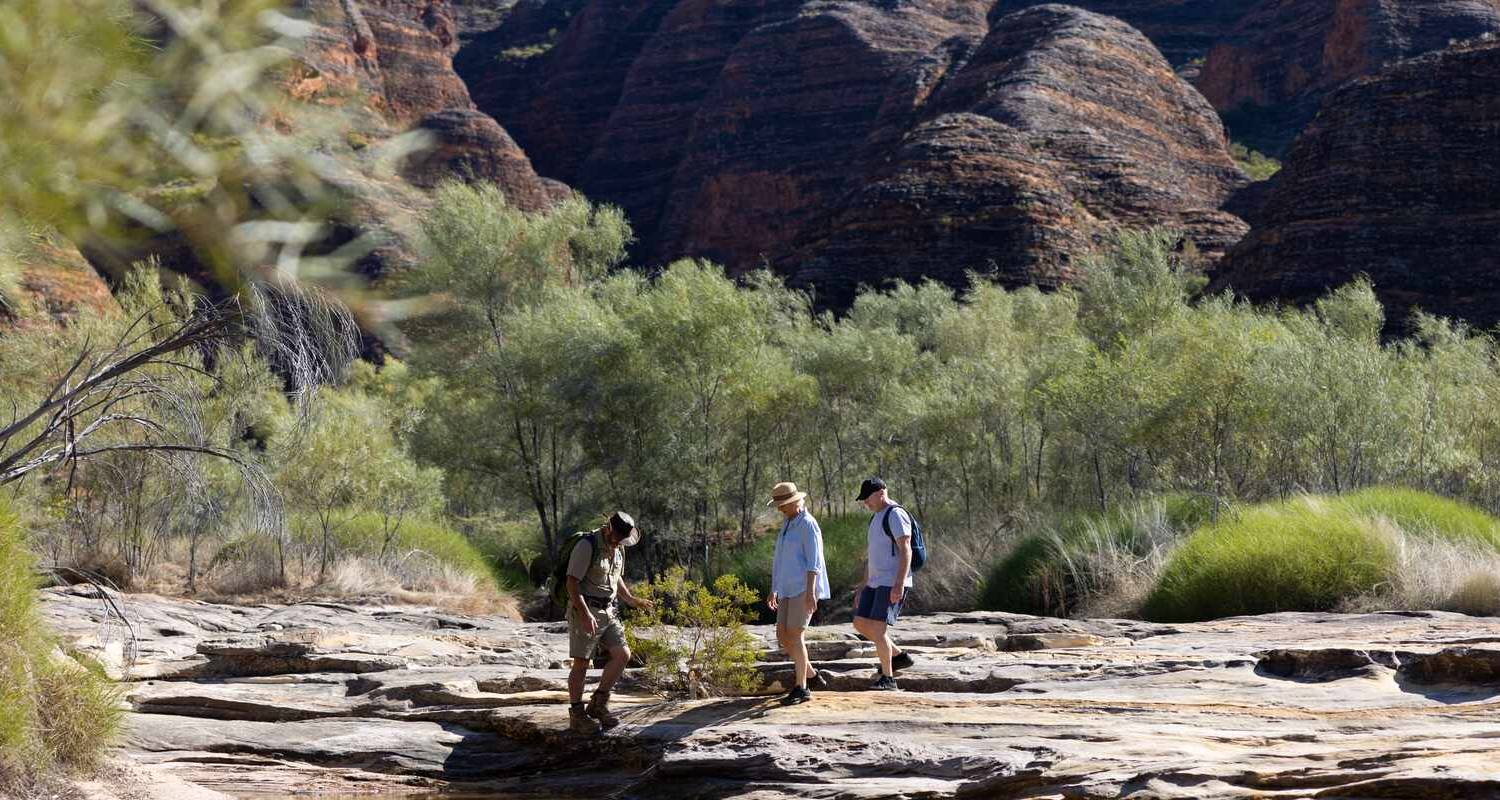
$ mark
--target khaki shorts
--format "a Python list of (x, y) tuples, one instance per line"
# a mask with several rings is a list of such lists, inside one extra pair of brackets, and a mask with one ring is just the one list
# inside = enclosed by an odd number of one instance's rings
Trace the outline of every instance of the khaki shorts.
[(625, 645), (625, 637), (622, 623), (614, 614), (612, 605), (606, 610), (589, 609), (593, 615), (596, 625), (596, 632), (591, 636), (578, 621), (576, 608), (570, 604), (567, 614), (569, 637), (569, 657), (573, 659), (592, 659), (601, 643), (606, 651)]
[(805, 629), (810, 623), (811, 615), (805, 612), (805, 601), (803, 595), (791, 598), (778, 598), (777, 625), (788, 630), (799, 631)]

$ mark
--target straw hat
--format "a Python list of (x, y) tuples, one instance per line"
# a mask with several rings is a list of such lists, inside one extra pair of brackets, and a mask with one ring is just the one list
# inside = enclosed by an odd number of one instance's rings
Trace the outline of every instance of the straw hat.
[(781, 507), (807, 498), (807, 493), (799, 491), (795, 483), (791, 482), (781, 482), (774, 486), (767, 506)]

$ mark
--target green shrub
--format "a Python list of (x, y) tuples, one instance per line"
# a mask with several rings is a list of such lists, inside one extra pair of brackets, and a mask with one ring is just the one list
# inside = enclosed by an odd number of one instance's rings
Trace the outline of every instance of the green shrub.
[(1039, 531), (1021, 538), (1006, 556), (993, 566), (980, 587), (981, 609), (1043, 615), (1068, 616), (1086, 602), (1134, 588), (1130, 584), (1154, 579), (1154, 571), (1167, 551), (1183, 533), (1209, 520), (1214, 501), (1199, 495), (1174, 494), (1133, 504), (1101, 514), (1065, 514), (1052, 523), (1043, 523)]
[[(852, 593), (863, 577), (863, 566), (866, 554), (869, 516), (864, 514), (850, 514), (818, 520), (823, 536), (825, 562), (829, 571), (830, 591), (835, 602)], [(771, 589), (771, 574), (777, 537), (782, 525), (778, 521), (773, 528), (746, 545), (728, 550), (723, 556), (717, 571), (722, 575), (732, 575), (738, 578), (763, 601)], [(773, 621), (775, 615), (760, 602), (757, 606), (758, 620), (765, 622)]]
[(644, 665), (642, 681), (659, 694), (697, 698), (749, 692), (754, 686), (758, 642), (744, 627), (753, 615), (750, 610), (761, 598), (734, 575), (721, 575), (710, 588), (686, 578), (684, 568), (674, 566), (662, 579), (638, 588), (637, 595), (654, 603), (654, 609), (632, 612), (627, 629), (627, 643)]
[(1231, 156), (1252, 181), (1263, 181), (1270, 178), (1280, 171), (1282, 166), (1281, 162), (1247, 146), (1238, 142), (1233, 142), (1230, 146)]
[(1195, 621), (1229, 616), (1287, 611), (1319, 611), (1335, 609), (1343, 601), (1374, 591), (1391, 576), (1396, 562), (1390, 543), (1367, 519), (1333, 502), (1311, 497), (1255, 507), (1226, 520), (1199, 529), (1173, 553), (1143, 608), (1145, 618), (1160, 621)]
[(0, 500), (0, 747), (0, 790), (9, 781), (22, 780), (51, 768), (82, 769), (93, 767), (118, 730), (121, 720), (118, 692), (97, 664), (64, 655), (43, 628), (35, 608), (36, 583), (33, 560), (24, 545), (18, 521), (5, 502)]

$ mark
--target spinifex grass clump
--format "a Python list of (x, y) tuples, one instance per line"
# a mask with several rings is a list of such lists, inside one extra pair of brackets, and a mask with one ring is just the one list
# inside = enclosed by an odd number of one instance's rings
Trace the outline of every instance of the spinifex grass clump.
[(8, 786), (22, 786), (53, 768), (86, 769), (94, 765), (119, 726), (121, 717), (116, 691), (97, 665), (68, 657), (43, 630), (35, 608), (36, 581), (31, 557), (23, 545), (18, 520), (0, 500), (0, 795), (5, 795)]
[(1146, 618), (1163, 621), (1188, 621), (1283, 611), (1323, 611), (1336, 609), (1341, 601), (1375, 590), (1395, 569), (1395, 555), (1390, 545), (1366, 519), (1325, 500), (1310, 497), (1249, 508), (1226, 520), (1198, 529), (1171, 557), (1143, 608)]
[(1036, 531), (1022, 538), (1005, 558), (995, 565), (981, 587), (980, 606), (987, 610), (1062, 616), (1080, 613), (1113, 616), (1131, 613), (1152, 585), (1168, 553), (1182, 535), (1211, 518), (1212, 500), (1197, 495), (1171, 495), (1147, 500), (1103, 514), (1073, 514), (1038, 522)]
[(1500, 562), (1500, 521), (1474, 507), (1424, 492), (1404, 488), (1378, 487), (1336, 497), (1310, 496), (1247, 508), (1219, 523), (1198, 529), (1171, 557), (1142, 610), (1147, 618), (1165, 621), (1187, 621), (1266, 612), (1383, 608), (1432, 608), (1487, 613), (1500, 607), (1496, 569)]

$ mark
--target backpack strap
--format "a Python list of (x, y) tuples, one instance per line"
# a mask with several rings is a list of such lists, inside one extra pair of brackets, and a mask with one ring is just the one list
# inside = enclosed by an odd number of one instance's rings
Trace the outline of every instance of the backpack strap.
[(905, 508), (898, 504), (892, 503), (885, 509), (885, 513), (882, 517), (882, 524), (885, 535), (890, 539), (892, 557), (896, 556), (896, 540), (891, 530), (889, 519), (890, 515), (894, 509), (900, 509), (904, 512)]

